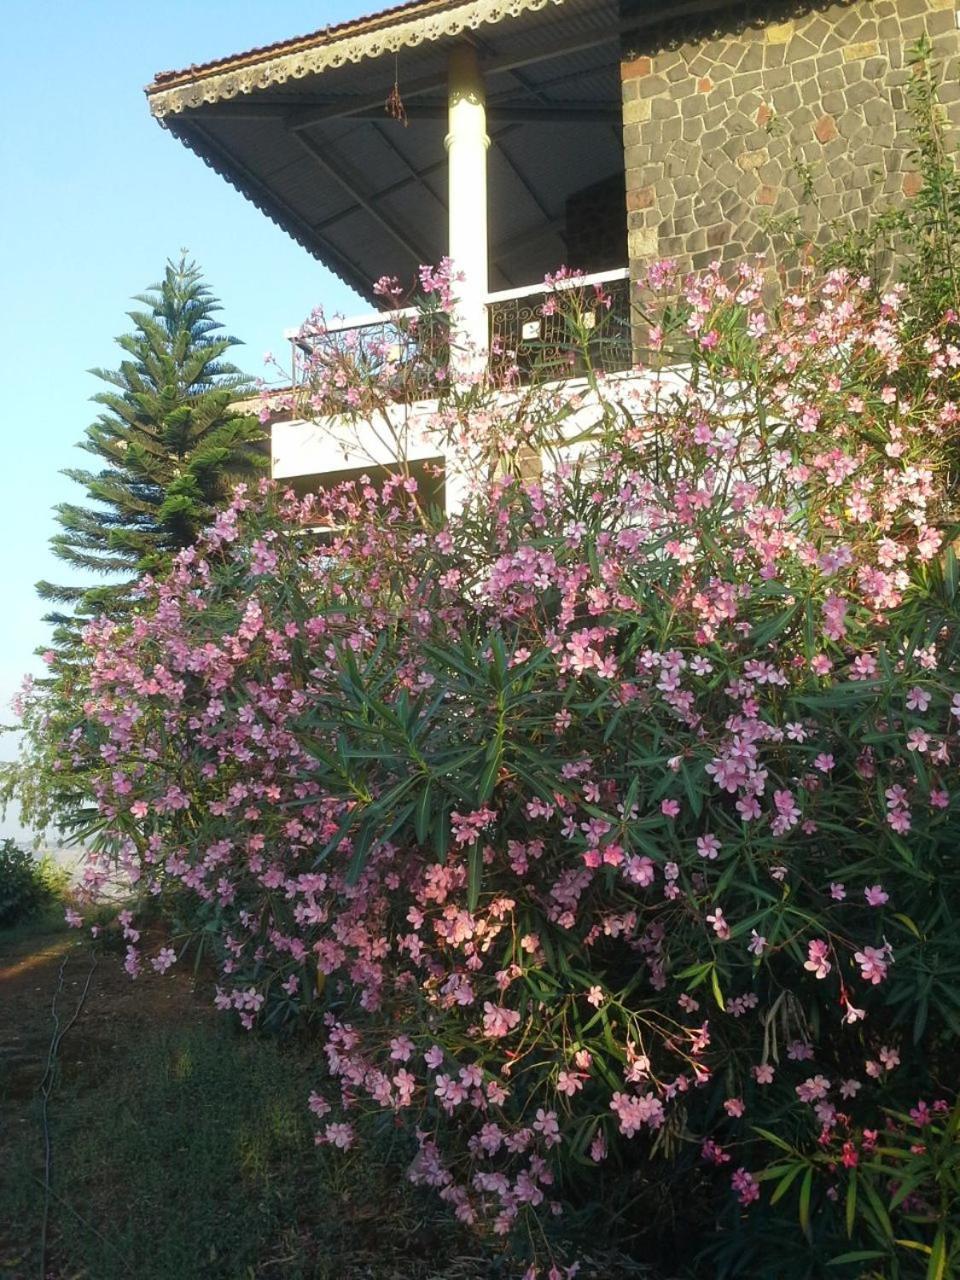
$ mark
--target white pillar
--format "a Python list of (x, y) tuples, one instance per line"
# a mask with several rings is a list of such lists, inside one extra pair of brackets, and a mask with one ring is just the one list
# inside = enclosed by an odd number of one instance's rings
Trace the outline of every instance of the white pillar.
[(488, 287), (487, 183), (486, 156), (489, 140), (486, 128), (485, 89), (475, 50), (469, 43), (452, 48), (448, 63), (448, 109), (449, 131), (444, 143), (448, 152), (449, 194), (449, 255), (457, 272), (464, 278), (453, 286), (459, 301), (453, 320), (455, 349), (452, 359), (452, 371), (455, 377), (469, 379), (485, 366), (488, 343), (488, 330), (485, 303)]

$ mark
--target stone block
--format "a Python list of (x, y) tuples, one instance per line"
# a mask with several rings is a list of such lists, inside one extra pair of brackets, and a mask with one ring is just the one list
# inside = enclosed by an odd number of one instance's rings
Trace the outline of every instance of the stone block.
[(772, 103), (777, 115), (784, 119), (788, 127), (790, 114), (800, 106), (801, 101), (800, 90), (796, 84), (787, 84), (781, 88), (775, 89), (772, 95)]
[(734, 96), (740, 97), (760, 87), (762, 83), (762, 73), (758, 71), (733, 75), (731, 83)]
[(722, 222), (707, 229), (706, 243), (708, 248), (714, 248), (719, 247), (726, 243), (734, 234), (734, 228), (730, 223)]
[(818, 82), (814, 79), (810, 79), (801, 85), (801, 96), (804, 103), (808, 105), (819, 102), (821, 91)]
[(846, 93), (846, 99), (849, 106), (862, 106), (868, 102), (877, 98), (878, 94), (877, 84), (864, 80), (850, 86)]
[(653, 120), (663, 120), (668, 119), (679, 114), (679, 106), (670, 95), (658, 98), (641, 100), (651, 105), (651, 115)]
[(736, 160), (738, 167), (745, 171), (755, 171), (759, 170), (767, 159), (767, 153), (765, 149), (754, 151), (747, 151), (740, 155)]
[(672, 144), (681, 140), (682, 134), (682, 120), (678, 117), (663, 121), (661, 132), (661, 142), (664, 144)]
[(653, 68), (653, 60), (648, 56), (641, 56), (621, 63), (621, 80), (625, 81), (651, 75)]
[(786, 45), (794, 35), (795, 25), (793, 19), (778, 23), (770, 23), (763, 28), (763, 38), (765, 43), (769, 45)]
[(640, 98), (648, 98), (663, 95), (668, 91), (668, 84), (664, 77), (652, 74), (648, 74), (638, 78)]
[(653, 207), (655, 200), (655, 188), (652, 184), (644, 187), (628, 190), (626, 198), (628, 211), (633, 212)]
[(825, 144), (837, 138), (839, 133), (836, 121), (832, 116), (827, 114), (821, 117), (816, 123), (814, 127), (814, 132), (818, 140), (823, 144)]
[(761, 70), (764, 63), (763, 47), (760, 43), (752, 42), (745, 47), (737, 68), (739, 72), (752, 72)]
[(956, 18), (954, 13), (942, 11), (928, 15), (926, 25), (927, 33), (932, 38), (943, 35), (955, 28)]
[(623, 121), (625, 126), (643, 123), (652, 119), (652, 99), (637, 99), (624, 104), (623, 111)]
[(879, 56), (880, 50), (879, 41), (875, 39), (847, 45), (842, 50), (843, 62), (851, 62)]
[(838, 67), (828, 68), (824, 68), (821, 61), (818, 65), (818, 81), (821, 87), (824, 92), (830, 92), (842, 89), (844, 82), (843, 75)]
[(640, 230), (633, 230), (628, 233), (628, 253), (631, 260), (655, 256), (658, 252), (659, 238), (656, 228), (647, 228)]
[(818, 47), (799, 33), (792, 37), (787, 46), (785, 58), (788, 64), (795, 64), (805, 60), (815, 58), (818, 53)]

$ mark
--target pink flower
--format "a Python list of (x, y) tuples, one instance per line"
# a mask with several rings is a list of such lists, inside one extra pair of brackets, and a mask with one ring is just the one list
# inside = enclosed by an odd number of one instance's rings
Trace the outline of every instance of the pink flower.
[(576, 1073), (561, 1070), (558, 1075), (557, 1082), (557, 1091), (571, 1097), (584, 1087), (581, 1077)]
[(809, 941), (808, 948), (808, 958), (804, 964), (804, 969), (814, 973), (817, 979), (823, 980), (830, 972), (832, 968), (829, 958), (829, 944), (820, 938)]
[(927, 691), (918, 686), (913, 686), (909, 691), (906, 700), (906, 705), (908, 709), (914, 711), (925, 712), (929, 706), (931, 701), (931, 694)]
[(819, 1074), (808, 1079), (796, 1087), (795, 1092), (801, 1101), (809, 1103), (825, 1098), (830, 1086), (829, 1079)]
[(536, 1112), (532, 1128), (541, 1135), (547, 1148), (560, 1144), (561, 1140), (557, 1115), (552, 1111), (545, 1111), (539, 1107)]
[(746, 1109), (743, 1100), (735, 1097), (725, 1100), (723, 1105), (728, 1116), (732, 1118), (739, 1118), (743, 1116)]
[(442, 1064), (444, 1056), (443, 1050), (438, 1045), (434, 1045), (429, 1049), (423, 1054), (426, 1065), (431, 1069), (435, 1069)]
[(714, 911), (706, 916), (706, 920), (712, 927), (715, 933), (720, 940), (727, 940), (730, 936), (730, 930), (729, 925), (724, 916), (722, 909), (718, 905)]
[(329, 1102), (315, 1091), (311, 1091), (308, 1100), (308, 1107), (313, 1114), (320, 1117), (330, 1113), (331, 1109)]
[(759, 1185), (754, 1177), (742, 1166), (733, 1173), (731, 1180), (732, 1189), (736, 1192), (740, 1205), (746, 1207), (758, 1200), (760, 1195)]
[(64, 917), (65, 921), (70, 928), (81, 928), (83, 924), (83, 918), (73, 907), (69, 907), (65, 910)]
[(501, 1038), (509, 1034), (520, 1022), (520, 1015), (518, 1011), (501, 1006), (495, 1006), (489, 1001), (484, 1003), (483, 1029), (486, 1036), (493, 1038)]
[(596, 1008), (600, 1007), (604, 999), (604, 994), (602, 989), (599, 985), (594, 985), (589, 988), (586, 999), (589, 1003)]
[(661, 813), (670, 818), (676, 817), (680, 812), (680, 805), (678, 801), (671, 799), (666, 799), (661, 802)]
[(324, 1141), (340, 1149), (347, 1150), (354, 1144), (355, 1134), (352, 1125), (348, 1123), (328, 1123), (324, 1131)]
[(905, 834), (911, 829), (912, 821), (910, 811), (902, 808), (891, 810), (887, 815), (887, 823), (899, 834)]
[(701, 1158), (711, 1164), (720, 1165), (730, 1162), (731, 1156), (726, 1152), (712, 1139), (706, 1139), (703, 1143), (701, 1149)]
[(770, 1064), (761, 1064), (752, 1067), (752, 1074), (757, 1084), (762, 1085), (767, 1085), (773, 1083), (775, 1074), (774, 1069)]
[(700, 857), (710, 860), (715, 860), (721, 847), (721, 843), (715, 835), (708, 833), (697, 838), (696, 845), (697, 851)]
[(617, 1114), (620, 1131), (627, 1137), (631, 1137), (645, 1125), (652, 1129), (659, 1129), (665, 1121), (664, 1109), (659, 1099), (651, 1092), (639, 1096), (615, 1092), (609, 1107)]
[(898, 1052), (894, 1049), (887, 1046), (882, 1046), (878, 1055), (883, 1066), (887, 1071), (891, 1071), (897, 1067), (900, 1063), (900, 1058)]
[(151, 964), (155, 971), (161, 974), (165, 973), (176, 961), (177, 957), (175, 952), (172, 948), (164, 947), (159, 952), (157, 956), (152, 959)]
[(862, 951), (855, 952), (855, 961), (861, 968), (861, 975), (864, 980), (874, 985), (881, 983), (887, 976), (889, 964), (893, 962), (888, 943), (882, 948), (876, 948), (869, 946), (865, 946)]
[[(390, 1039), (390, 1057), (392, 1061), (407, 1062), (411, 1056), (415, 1047), (413, 1042), (406, 1034)], [(432, 1067), (440, 1063), (427, 1063)]]
[(889, 901), (889, 896), (883, 889), (881, 885), (877, 884), (865, 888), (864, 893), (867, 903), (872, 907), (878, 907), (883, 905)]

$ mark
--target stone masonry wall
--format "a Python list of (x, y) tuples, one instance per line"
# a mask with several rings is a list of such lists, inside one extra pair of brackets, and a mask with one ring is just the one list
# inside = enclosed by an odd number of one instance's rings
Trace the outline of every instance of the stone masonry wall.
[[(957, 153), (960, 132), (960, 0), (837, 0), (833, 3), (754, 1), (708, 15), (645, 28), (625, 36), (622, 77), (629, 253), (633, 274), (657, 257), (676, 258), (686, 269), (775, 249), (769, 222), (799, 216), (804, 235), (823, 238), (825, 222), (839, 217), (861, 226), (869, 213), (916, 195), (920, 182), (910, 158), (910, 121), (905, 102), (909, 48), (926, 31), (943, 72), (941, 95), (952, 131), (950, 141)], [(649, 15), (647, 2), (634, 10)]]

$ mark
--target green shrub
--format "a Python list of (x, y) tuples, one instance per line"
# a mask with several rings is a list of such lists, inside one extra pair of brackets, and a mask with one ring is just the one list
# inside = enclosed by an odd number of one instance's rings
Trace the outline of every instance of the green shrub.
[(33, 915), (54, 898), (57, 888), (55, 872), (46, 860), (38, 861), (31, 852), (10, 838), (0, 841), (0, 928), (8, 928)]

